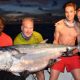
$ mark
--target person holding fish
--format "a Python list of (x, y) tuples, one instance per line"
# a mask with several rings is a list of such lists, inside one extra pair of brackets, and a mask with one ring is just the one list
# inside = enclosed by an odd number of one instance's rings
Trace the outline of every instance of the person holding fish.
[(12, 40), (10, 36), (3, 32), (4, 28), (5, 24), (4, 26), (5, 22), (5, 21), (3, 17), (0, 17), (0, 47), (9, 46), (11, 46), (13, 44)]
[[(11, 46), (13, 45), (13, 42), (11, 37), (7, 34), (3, 32), (5, 25), (5, 19), (4, 18), (0, 16), (0, 47)], [(10, 80), (11, 79), (12, 80), (16, 78), (18, 79), (15, 80), (17, 80), (19, 79), (15, 76), (10, 72), (4, 70), (0, 70), (0, 79), (3, 80)]]
[[(74, 46), (77, 38), (78, 43), (80, 43), (79, 36), (78, 27), (77, 23), (74, 19), (74, 18), (76, 14), (76, 4), (72, 2), (67, 2), (69, 3), (66, 3), (64, 7), (65, 15), (66, 18), (59, 21), (55, 24), (56, 27), (54, 35), (54, 39), (53, 44), (60, 45), (69, 45)], [(74, 50), (73, 51), (73, 52), (75, 55), (74, 56), (60, 57), (61, 60), (57, 62), (52, 66), (51, 65), (50, 79), (48, 80), (58, 80), (58, 75), (59, 77), (60, 72), (64, 72), (65, 66), (67, 71), (67, 72), (71, 72), (74, 79), (75, 80), (80, 80), (80, 60), (78, 54), (76, 54), (74, 53), (76, 53), (80, 50), (76, 49)]]
[[(80, 34), (80, 7), (78, 7), (77, 10), (77, 17), (78, 21), (79, 31)], [(79, 44), (80, 44), (80, 43), (79, 42)], [(80, 53), (79, 54), (80, 56)]]
[[(41, 34), (35, 31), (34, 30), (34, 20), (30, 17), (26, 17), (22, 19), (21, 32), (15, 37), (14, 41), (14, 45), (21, 44), (37, 44), (43, 42), (43, 38)], [(37, 79), (40, 80), (44, 80), (45, 79), (44, 75), (44, 71), (42, 70), (37, 72), (36, 73)]]
[(79, 23), (80, 21), (80, 7), (78, 7), (77, 10), (77, 16)]

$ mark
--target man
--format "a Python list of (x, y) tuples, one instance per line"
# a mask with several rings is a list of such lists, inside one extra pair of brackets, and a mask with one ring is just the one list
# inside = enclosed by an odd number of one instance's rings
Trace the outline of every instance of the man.
[[(77, 38), (79, 34), (77, 30), (78, 27), (76, 21), (74, 19), (76, 12), (76, 7), (75, 3), (70, 2), (66, 4), (65, 4), (64, 8), (65, 12), (65, 16), (66, 18), (61, 20), (58, 22), (57, 22), (55, 26), (56, 26), (54, 37), (54, 39), (53, 43), (57, 45), (75, 45), (76, 39)], [(76, 55), (69, 57), (61, 57), (61, 60), (53, 65), (51, 68), (51, 71), (50, 80), (58, 80), (58, 75), (59, 77), (60, 72), (64, 72), (64, 68), (66, 67), (66, 70), (69, 72), (71, 72), (74, 78), (74, 80), (80, 80), (80, 62), (79, 57), (76, 53)], [(74, 53), (79, 51), (73, 51)], [(79, 38), (78, 41), (79, 43)]]
[[(4, 18), (0, 17), (0, 47), (9, 46), (13, 45), (13, 44), (12, 40), (10, 36), (3, 32), (5, 25), (5, 23)], [(9, 72), (2, 70), (0, 72), (0, 79), (3, 80), (10, 80), (11, 79), (12, 80), (13, 78), (16, 79), (17, 78), (17, 80), (19, 79), (17, 77), (16, 76)]]
[(77, 16), (79, 23), (80, 21), (80, 8), (78, 8), (77, 11)]
[[(23, 19), (22, 22), (21, 29), (21, 33), (18, 34), (14, 40), (14, 45), (21, 44), (37, 44), (43, 41), (43, 39), (40, 33), (39, 33), (35, 31), (34, 30), (34, 22), (32, 18), (28, 17), (27, 19), (27, 17)], [(38, 80), (44, 80), (44, 72), (42, 71), (38, 71), (40, 72), (36, 72), (36, 73)]]
[(10, 36), (3, 32), (4, 28), (4, 20), (1, 16), (0, 19), (0, 47), (7, 46), (11, 46), (12, 44), (12, 40)]
[[(79, 30), (78, 28), (79, 32), (80, 33), (80, 7), (77, 8), (77, 14), (78, 22)], [(80, 39), (79, 38), (79, 40), (80, 40)], [(79, 44), (80, 44), (80, 43), (79, 42)], [(80, 53), (79, 54), (80, 56)], [(80, 34), (79, 34), (79, 35), (80, 35)]]

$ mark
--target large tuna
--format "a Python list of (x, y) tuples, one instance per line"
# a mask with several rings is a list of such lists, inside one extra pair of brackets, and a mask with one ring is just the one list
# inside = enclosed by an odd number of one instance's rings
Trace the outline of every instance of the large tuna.
[(30, 72), (34, 72), (44, 69), (46, 67), (47, 67), (48, 64), (51, 59), (56, 59), (62, 55), (67, 49), (69, 47), (70, 50), (75, 48), (76, 47), (66, 46), (58, 46), (51, 44), (37, 44), (33, 45), (18, 45), (7, 47), (0, 48), (0, 69), (2, 70), (6, 70), (12, 72), (12, 73), (17, 72), (17, 73), (25, 71), (25, 70)]

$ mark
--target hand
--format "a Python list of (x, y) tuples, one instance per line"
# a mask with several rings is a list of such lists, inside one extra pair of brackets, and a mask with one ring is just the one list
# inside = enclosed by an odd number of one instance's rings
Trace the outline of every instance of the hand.
[(57, 62), (62, 60), (58, 58), (56, 59), (50, 59), (49, 62), (48, 67), (49, 67), (55, 64)]
[(80, 51), (76, 48), (72, 50), (73, 54), (74, 55)]
[(62, 56), (67, 57), (73, 56), (79, 52), (79, 51), (76, 47), (75, 49), (69, 50), (68, 49), (65, 53), (64, 51)]
[(28, 75), (29, 77), (30, 72), (25, 70), (25, 71), (19, 73), (21, 77), (25, 78), (25, 80)]

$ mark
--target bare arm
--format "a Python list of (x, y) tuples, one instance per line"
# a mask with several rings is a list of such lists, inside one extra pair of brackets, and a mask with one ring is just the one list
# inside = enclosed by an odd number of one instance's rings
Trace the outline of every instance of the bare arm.
[(60, 43), (58, 42), (59, 38), (59, 28), (60, 27), (56, 26), (54, 35), (54, 39), (53, 44), (57, 44), (56, 45)]
[(79, 22), (77, 30), (78, 34), (77, 38), (78, 44), (78, 48), (80, 53), (80, 24)]
[(80, 32), (77, 37), (78, 45), (79, 53), (80, 51)]

